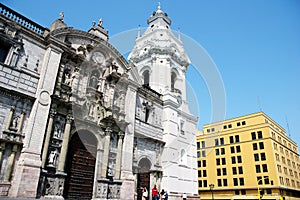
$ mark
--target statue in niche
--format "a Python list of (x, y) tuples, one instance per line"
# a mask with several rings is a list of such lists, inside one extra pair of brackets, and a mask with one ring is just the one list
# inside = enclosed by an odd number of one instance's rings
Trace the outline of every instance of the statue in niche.
[(97, 87), (97, 91), (104, 93), (102, 92), (104, 92), (105, 80), (104, 78), (100, 78), (98, 81)]
[(65, 75), (64, 84), (69, 85), (67, 86), (72, 86), (73, 77), (70, 76), (72, 75), (68, 72), (66, 72)]
[(114, 175), (114, 169), (115, 165), (113, 161), (114, 160), (110, 160), (108, 164), (107, 175), (108, 176), (113, 177)]
[(54, 128), (53, 137), (58, 138), (62, 137), (61, 136), (61, 124), (58, 122), (57, 121), (54, 125)]
[(90, 78), (89, 86), (95, 88), (96, 90), (98, 83), (98, 73), (94, 71), (93, 73), (92, 71), (92, 74)]
[(96, 113), (96, 117), (98, 120), (98, 124), (100, 124), (102, 119), (106, 117), (106, 111), (104, 107), (98, 104), (97, 106), (96, 104), (96, 111), (97, 109)]
[(89, 115), (90, 117), (94, 117), (94, 105), (91, 103), (89, 107)]
[(79, 68), (75, 68), (74, 71), (71, 76), (71, 81), (72, 85), (71, 83), (72, 89), (75, 89), (76, 88), (78, 84), (79, 74)]
[(119, 92), (119, 96), (118, 97), (115, 101), (114, 104), (120, 108), (120, 111), (124, 111), (125, 105), (125, 93), (123, 92)]
[(116, 149), (117, 147), (117, 135), (116, 134), (112, 134), (111, 139), (111, 147)]
[(148, 122), (149, 117), (150, 113), (150, 112), (153, 108), (153, 107), (152, 103), (147, 102), (143, 102), (143, 104), (145, 111), (145, 122)]
[(19, 116), (15, 116), (12, 121), (11, 126), (12, 129), (17, 129), (18, 123), (19, 123), (19, 119), (20, 117)]
[(49, 155), (48, 160), (48, 164), (53, 166), (57, 163), (56, 162), (58, 155), (57, 150), (52, 150), (50, 154)]

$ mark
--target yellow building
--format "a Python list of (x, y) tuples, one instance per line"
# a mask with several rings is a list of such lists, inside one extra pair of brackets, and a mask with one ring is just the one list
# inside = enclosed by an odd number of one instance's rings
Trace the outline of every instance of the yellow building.
[(223, 121), (210, 124), (204, 125), (203, 132), (199, 131), (197, 138), (198, 178), (198, 187), (201, 200), (210, 199), (220, 199), (224, 200), (229, 199), (292, 199), (300, 199), (300, 162), (297, 144), (286, 136), (285, 130), (263, 112), (256, 113)]

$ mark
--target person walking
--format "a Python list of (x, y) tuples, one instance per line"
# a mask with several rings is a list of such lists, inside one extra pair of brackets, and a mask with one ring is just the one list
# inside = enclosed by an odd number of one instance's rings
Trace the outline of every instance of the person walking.
[(148, 191), (146, 187), (143, 188), (142, 196), (142, 200), (147, 200), (148, 198)]
[(159, 200), (159, 196), (158, 191), (156, 187), (156, 185), (154, 185), (154, 187), (152, 189), (152, 200)]

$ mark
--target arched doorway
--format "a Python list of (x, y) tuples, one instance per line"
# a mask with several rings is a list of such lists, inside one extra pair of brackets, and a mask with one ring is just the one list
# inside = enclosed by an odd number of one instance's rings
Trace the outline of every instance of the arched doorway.
[(146, 187), (150, 195), (150, 175), (151, 161), (147, 158), (143, 158), (139, 161), (138, 166), (137, 183), (137, 198), (138, 200), (142, 199), (142, 188)]
[(67, 177), (65, 182), (64, 197), (67, 199), (92, 199), (95, 168), (97, 148), (97, 140), (93, 134), (87, 131), (81, 131), (74, 134), (71, 139), (69, 145), (67, 161), (66, 166)]

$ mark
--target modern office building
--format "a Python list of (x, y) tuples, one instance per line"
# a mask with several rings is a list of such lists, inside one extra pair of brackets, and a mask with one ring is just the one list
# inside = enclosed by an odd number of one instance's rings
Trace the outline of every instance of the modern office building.
[(198, 178), (198, 191), (202, 200), (211, 199), (260, 199), (300, 199), (300, 162), (297, 144), (288, 137), (285, 130), (278, 124), (263, 112), (256, 113), (206, 125), (204, 126), (203, 131), (199, 131), (197, 138)]

